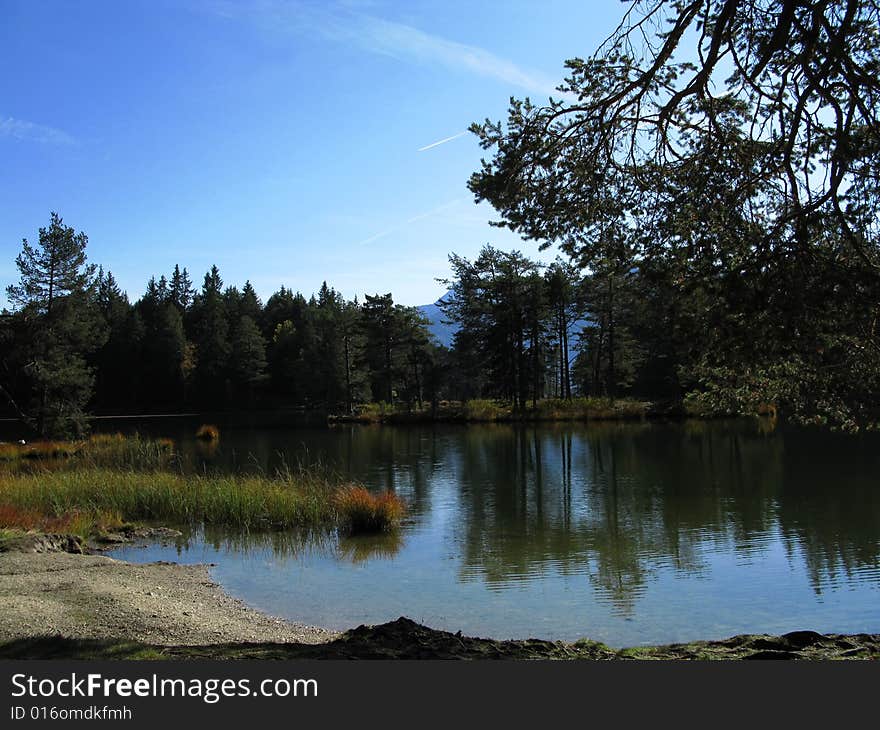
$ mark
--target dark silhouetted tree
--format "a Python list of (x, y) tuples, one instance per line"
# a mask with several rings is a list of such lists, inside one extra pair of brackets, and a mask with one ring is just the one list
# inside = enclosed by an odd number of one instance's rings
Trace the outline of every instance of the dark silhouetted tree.
[(87, 429), (85, 407), (91, 397), (94, 378), (92, 368), (87, 364), (86, 356), (101, 346), (106, 336), (100, 314), (96, 305), (93, 290), (95, 267), (86, 262), (87, 236), (64, 224), (60, 216), (52, 212), (49, 227), (39, 229), (39, 242), (33, 246), (25, 239), (16, 263), (20, 276), (19, 283), (7, 287), (7, 294), (18, 320), (14, 350), (24, 378), (19, 383), (27, 404), (22, 411), (28, 422), (43, 436), (82, 433)]

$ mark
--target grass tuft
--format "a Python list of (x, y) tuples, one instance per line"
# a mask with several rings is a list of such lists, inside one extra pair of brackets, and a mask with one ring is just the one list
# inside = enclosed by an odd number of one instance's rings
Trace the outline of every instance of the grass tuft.
[[(279, 529), (339, 524), (352, 532), (386, 531), (395, 526), (403, 512), (403, 502), (393, 494), (372, 495), (365, 488), (348, 486), (341, 489), (327, 478), (304, 470), (272, 478), (260, 475), (187, 475), (170, 472), (142, 472), (103, 468), (84, 469), (0, 474), (0, 502), (8, 511), (7, 526), (42, 527), (57, 519), (82, 520), (84, 525), (99, 524), (110, 516), (121, 521), (155, 521), (176, 525), (214, 525), (246, 530)], [(87, 527), (72, 528), (68, 531), (79, 533)]]
[(197, 430), (195, 435), (197, 439), (208, 441), (218, 441), (220, 437), (220, 432), (217, 426), (210, 424), (202, 424)]
[(333, 502), (339, 515), (340, 523), (352, 534), (389, 531), (398, 525), (405, 512), (405, 505), (401, 498), (391, 491), (375, 494), (361, 486), (349, 486), (335, 492)]

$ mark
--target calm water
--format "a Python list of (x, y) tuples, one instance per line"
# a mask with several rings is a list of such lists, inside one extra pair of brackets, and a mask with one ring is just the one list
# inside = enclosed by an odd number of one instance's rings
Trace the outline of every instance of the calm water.
[(288, 534), (237, 536), (197, 533), (171, 547), (126, 548), (113, 553), (127, 561), (214, 562), (213, 575), (230, 593), (271, 614), (338, 629), (406, 616), (439, 628), (492, 637), (594, 638), (615, 646), (723, 637), (739, 633), (811, 629), (823, 632), (880, 632), (880, 439), (791, 430), (762, 433), (756, 421), (706, 423), (394, 428), (390, 427), (271, 429), (222, 427), (220, 446), (210, 453), (192, 439), (195, 423), (178, 420), (152, 422), (152, 431), (178, 437), (193, 468), (274, 470), (283, 463), (319, 461), (375, 489), (395, 489), (410, 505), (410, 515), (397, 537), (341, 539), (332, 534), (309, 538)]

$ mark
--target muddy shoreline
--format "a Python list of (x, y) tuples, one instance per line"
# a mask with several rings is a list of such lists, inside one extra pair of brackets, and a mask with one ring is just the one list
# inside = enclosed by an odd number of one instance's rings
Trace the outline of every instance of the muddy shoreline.
[(228, 595), (210, 578), (207, 565), (181, 565), (174, 563), (133, 564), (94, 554), (7, 551), (0, 554), (0, 658), (109, 658), (390, 659), (880, 659), (880, 634), (824, 635), (804, 630), (780, 636), (753, 635), (665, 646), (615, 649), (587, 640), (570, 643), (533, 639), (506, 641), (469, 637), (429, 628), (405, 618), (377, 626), (362, 626), (341, 634), (265, 615)]

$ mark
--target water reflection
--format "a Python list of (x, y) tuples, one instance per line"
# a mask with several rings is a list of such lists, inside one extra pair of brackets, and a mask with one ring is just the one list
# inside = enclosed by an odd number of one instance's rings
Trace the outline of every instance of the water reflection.
[[(274, 471), (285, 464), (320, 464), (376, 489), (392, 489), (410, 503), (409, 523), (396, 537), (339, 539), (335, 534), (205, 535), (215, 549), (235, 554), (262, 551), (303, 566), (303, 588), (288, 588), (301, 604), (305, 590), (317, 591), (327, 612), (344, 612), (354, 589), (378, 615), (384, 610), (414, 615), (416, 605), (441, 623), (457, 612), (483, 615), (476, 627), (529, 627), (538, 624), (546, 635), (573, 636), (582, 624), (615, 626), (620, 621), (707, 627), (710, 636), (730, 633), (743, 613), (744, 630), (772, 630), (774, 619), (794, 629), (825, 620), (829, 631), (855, 620), (861, 630), (880, 630), (876, 600), (880, 577), (880, 439), (786, 429), (764, 419), (733, 422), (452, 427), (420, 428), (363, 427), (289, 430), (224, 427), (218, 451), (207, 458), (179, 433), (188, 468)], [(338, 563), (358, 568), (353, 574), (339, 569)], [(520, 617), (501, 618), (501, 608)]]
[(179, 558), (183, 558), (191, 549), (208, 548), (219, 554), (261, 553), (272, 556), (276, 560), (299, 559), (309, 555), (318, 555), (356, 564), (363, 564), (373, 560), (386, 560), (394, 558), (405, 544), (402, 532), (354, 537), (340, 534), (333, 530), (298, 530), (251, 532), (247, 531), (235, 532), (208, 527), (203, 529), (184, 529), (179, 537), (165, 541), (168, 548), (173, 548)]
[(404, 544), (404, 539), (400, 531), (391, 534), (373, 535), (366, 535), (354, 537), (344, 536), (339, 538), (337, 544), (337, 553), (340, 559), (356, 564), (360, 564), (375, 560), (388, 560), (395, 557), (400, 551)]
[(620, 425), (586, 429), (575, 437), (570, 429), (523, 430), (470, 439), (461, 451), (462, 515), (464, 541), (463, 578), (480, 575), (490, 583), (502, 583), (540, 574), (549, 563), (564, 571), (583, 572), (624, 614), (633, 611), (633, 603), (658, 567), (670, 566), (680, 573), (698, 576), (706, 570), (706, 554), (727, 551), (755, 564), (779, 532), (793, 560), (797, 545), (807, 565), (810, 582), (817, 592), (845, 577), (852, 579), (864, 568), (877, 569), (880, 552), (880, 484), (876, 481), (877, 461), (867, 444), (802, 433), (768, 440), (759, 424), (723, 425), (704, 423), (633, 427)]

